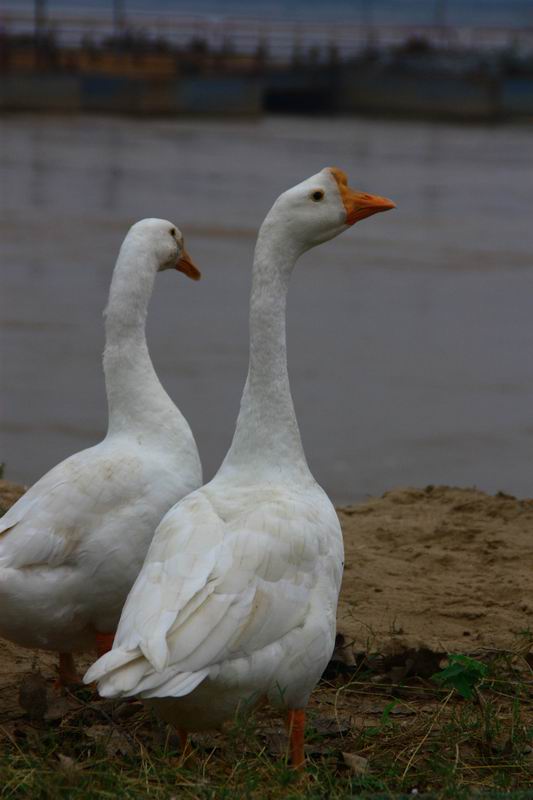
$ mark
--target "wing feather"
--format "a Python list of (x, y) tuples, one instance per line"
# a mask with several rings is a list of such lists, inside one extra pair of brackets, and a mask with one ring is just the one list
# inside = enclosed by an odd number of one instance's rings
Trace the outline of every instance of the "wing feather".
[(76, 454), (57, 465), (28, 490), (6, 513), (0, 523), (0, 567), (23, 568), (39, 566), (56, 567), (69, 562), (81, 543), (85, 533), (103, 515), (119, 511), (134, 502), (143, 502), (140, 459), (130, 454), (104, 454), (97, 446)]
[(126, 603), (116, 636), (113, 650), (93, 665), (85, 677), (86, 681), (99, 680), (100, 692), (106, 696), (129, 693), (146, 697), (181, 696), (194, 688), (218, 665), (225, 661), (249, 656), (275, 644), (293, 629), (304, 624), (309, 607), (310, 592), (317, 579), (317, 566), (322, 553), (323, 521), (301, 501), (301, 506), (291, 497), (289, 502), (254, 504), (241, 515), (224, 512), (204, 487), (179, 502), (165, 517), (156, 532), (145, 563)]

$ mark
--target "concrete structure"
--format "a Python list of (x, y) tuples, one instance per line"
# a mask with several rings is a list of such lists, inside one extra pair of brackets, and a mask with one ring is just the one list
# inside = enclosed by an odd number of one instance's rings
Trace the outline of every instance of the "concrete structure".
[(146, 78), (142, 79), (96, 74), (69, 75), (59, 74), (0, 74), (0, 111), (50, 111), (73, 112), (77, 111), (142, 114), (199, 114), (252, 115), (260, 113), (262, 106), (262, 87), (258, 78), (241, 76), (190, 76), (168, 79)]
[(533, 78), (524, 76), (513, 76), (504, 78), (501, 88), (501, 110), (503, 118), (526, 118), (533, 119)]
[(500, 87), (498, 79), (487, 75), (473, 76), (461, 74), (432, 73), (426, 74), (422, 71), (411, 73), (378, 65), (343, 67), (340, 71), (338, 83), (335, 88), (336, 106), (339, 111), (348, 112), (359, 111), (382, 114), (423, 116), (469, 120), (498, 118), (501, 112), (500, 99)]
[(245, 62), (201, 53), (178, 56), (104, 52), (96, 56), (86, 53), (79, 57), (76, 69), (66, 69), (65, 51), (48, 53), (22, 47), (21, 52), (30, 58), (15, 67), (11, 61), (0, 62), (0, 111), (46, 111), (176, 115), (181, 114), (253, 115), (266, 111), (289, 113), (361, 113), (473, 120), (533, 118), (533, 68), (508, 74), (499, 61), (482, 62), (474, 55), (461, 60), (428, 52), (369, 55), (351, 62), (299, 63), (282, 68), (257, 62)]

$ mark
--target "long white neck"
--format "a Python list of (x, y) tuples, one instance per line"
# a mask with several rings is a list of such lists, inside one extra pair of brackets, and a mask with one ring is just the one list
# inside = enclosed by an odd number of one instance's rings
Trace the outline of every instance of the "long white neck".
[(190, 436), (188, 425), (161, 385), (153, 366), (147, 347), (145, 331), (147, 310), (158, 265), (154, 253), (142, 237), (129, 234), (123, 244), (114, 270), (106, 313), (106, 343), (103, 360), (109, 413), (108, 436), (123, 433), (140, 435), (145, 434), (152, 438), (170, 439), (179, 447), (183, 434)]
[(302, 445), (290, 390), (287, 366), (286, 333), (286, 301), (290, 274), (300, 252), (275, 224), (269, 223), (268, 216), (259, 233), (255, 252), (250, 307), (250, 347), (249, 368), (233, 440), (222, 468), (245, 468), (255, 473), (278, 474), (288, 471), (309, 474)]

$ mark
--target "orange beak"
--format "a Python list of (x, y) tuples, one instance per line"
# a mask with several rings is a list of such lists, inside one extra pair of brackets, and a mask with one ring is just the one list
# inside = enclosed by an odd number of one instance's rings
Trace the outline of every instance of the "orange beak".
[(193, 280), (198, 281), (201, 277), (201, 273), (192, 260), (192, 259), (188, 253), (185, 249), (183, 249), (181, 257), (176, 265), (176, 269), (182, 272), (186, 275)]
[(376, 213), (392, 209), (397, 206), (394, 202), (386, 198), (352, 190), (348, 185), (346, 174), (341, 170), (334, 167), (328, 168), (337, 184), (346, 213), (346, 225), (352, 225), (359, 221)]

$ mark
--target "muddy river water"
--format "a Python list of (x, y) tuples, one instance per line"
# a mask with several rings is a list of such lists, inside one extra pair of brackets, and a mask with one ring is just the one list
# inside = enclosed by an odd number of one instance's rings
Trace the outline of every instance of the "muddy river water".
[(355, 500), (399, 485), (444, 483), (533, 495), (533, 128), (525, 126), (492, 127), (344, 119), (266, 117), (258, 121), (165, 121), (91, 117), (8, 116), (0, 119), (0, 455), (10, 479), (31, 483), (61, 458), (99, 440), (105, 428), (106, 405), (100, 359), (103, 346), (102, 313), (117, 249), (130, 223), (145, 216), (162, 216), (177, 223), (205, 277), (198, 285), (171, 271), (158, 276), (149, 316), (149, 346), (160, 378), (189, 420), (197, 438), (207, 479), (212, 475), (230, 442), (247, 363), (247, 306), (255, 232), (277, 194), (330, 163), (346, 169), (353, 186), (394, 198), (397, 210), (364, 221), (334, 241), (306, 255), (296, 269), (291, 286), (288, 327), (291, 383), (306, 452), (315, 476), (337, 501)]

